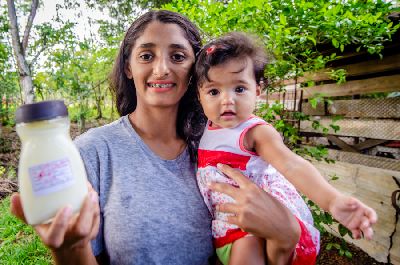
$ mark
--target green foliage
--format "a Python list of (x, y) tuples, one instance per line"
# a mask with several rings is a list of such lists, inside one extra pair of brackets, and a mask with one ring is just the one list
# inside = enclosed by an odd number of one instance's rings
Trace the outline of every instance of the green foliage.
[(326, 245), (326, 249), (328, 250), (335, 249), (338, 251), (339, 255), (343, 256), (343, 255), (350, 259), (351, 259), (353, 255), (352, 254), (349, 250), (346, 242), (342, 239), (341, 238), (341, 243), (329, 243)]
[(344, 52), (347, 46), (353, 46), (361, 50), (366, 50), (372, 54), (381, 54), (384, 42), (391, 40), (391, 36), (400, 26), (394, 26), (392, 22), (388, 20), (387, 16), (391, 9), (390, 3), (381, 0), (375, 1), (370, 0), (366, 1), (339, 1), (335, 0), (323, 1), (285, 0), (281, 1), (273, 0), (240, 1), (236, 0), (224, 1), (189, 0), (189, 1), (176, 0), (164, 7), (184, 14), (197, 23), (204, 32), (205, 38), (209, 39), (220, 35), (225, 32), (232, 31), (244, 31), (256, 34), (264, 41), (266, 50), (272, 52), (275, 57), (265, 72), (270, 84), (275, 84), (278, 80), (302, 76), (304, 72), (312, 72), (324, 68), (326, 64), (338, 57), (335, 53), (326, 55), (320, 52), (320, 48), (332, 46), (339, 52)]
[(33, 264), (48, 265), (52, 264), (51, 260), (51, 256), (48, 250), (41, 242), (31, 227), (24, 224), (12, 215), (9, 211), (10, 200), (7, 198), (0, 201), (0, 256), (1, 264), (7, 265), (22, 264)]

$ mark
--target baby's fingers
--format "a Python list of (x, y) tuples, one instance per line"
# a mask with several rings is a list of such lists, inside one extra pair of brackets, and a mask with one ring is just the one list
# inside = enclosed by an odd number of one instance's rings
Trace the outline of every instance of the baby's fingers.
[(350, 230), (352, 234), (352, 237), (355, 239), (359, 239), (361, 238), (361, 234), (360, 230), (356, 229), (351, 229), (353, 230)]
[(365, 211), (365, 215), (366, 215), (368, 219), (370, 224), (375, 224), (377, 222), (378, 218), (377, 214), (374, 209), (373, 209), (369, 207), (367, 207), (367, 209)]
[(373, 236), (373, 232), (374, 233), (371, 225), (368, 219), (366, 217), (361, 224), (360, 227), (360, 228), (364, 236), (367, 240), (371, 240)]

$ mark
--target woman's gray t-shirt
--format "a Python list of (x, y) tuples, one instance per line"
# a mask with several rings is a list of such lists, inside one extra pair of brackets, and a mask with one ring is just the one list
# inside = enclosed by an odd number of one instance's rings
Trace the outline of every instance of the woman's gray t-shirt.
[(99, 194), (101, 217), (101, 224), (97, 238), (91, 242), (94, 254), (98, 256), (103, 250), (107, 252), (111, 263), (120, 265), (133, 264), (137, 265), (144, 264), (177, 264), (208, 264), (209, 257), (213, 255), (213, 251), (211, 232), (211, 217), (198, 190), (194, 170), (194, 166), (190, 161), (187, 150), (173, 160), (164, 160), (152, 152), (135, 131), (131, 125), (127, 116), (123, 116), (118, 120), (110, 124), (90, 130), (75, 140), (85, 164), (88, 177), (94, 188)]

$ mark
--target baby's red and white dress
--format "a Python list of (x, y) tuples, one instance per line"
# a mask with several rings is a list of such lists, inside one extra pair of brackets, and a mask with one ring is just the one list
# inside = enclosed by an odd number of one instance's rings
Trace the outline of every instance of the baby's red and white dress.
[(208, 122), (198, 148), (198, 162), (197, 179), (200, 190), (206, 204), (213, 217), (212, 226), (212, 233), (214, 240), (214, 244), (216, 248), (221, 248), (248, 234), (235, 225), (227, 223), (227, 219), (228, 213), (216, 212), (216, 205), (226, 203), (231, 203), (235, 201), (228, 195), (212, 191), (208, 188), (207, 183), (214, 182), (227, 183), (237, 187), (237, 183), (220, 172), (215, 166), (219, 163), (227, 164), (234, 168), (238, 169), (252, 181), (271, 195), (289, 209), (298, 221), (301, 228), (301, 236), (296, 248), (292, 264), (300, 265), (307, 264), (314, 264), (319, 248), (319, 232), (313, 225), (313, 219), (309, 209), (302, 198), (291, 183), (281, 174), (274, 168), (255, 153), (245, 149), (243, 142), (246, 133), (252, 128), (256, 126), (269, 124), (259, 117), (253, 116), (245, 121), (233, 128), (212, 128), (209, 120)]

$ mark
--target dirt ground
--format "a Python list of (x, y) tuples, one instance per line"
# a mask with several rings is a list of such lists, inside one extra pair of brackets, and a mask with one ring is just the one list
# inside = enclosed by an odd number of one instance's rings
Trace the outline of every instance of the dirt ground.
[[(0, 200), (13, 192), (17, 191), (18, 189), (16, 178), (18, 161), (20, 149), (20, 142), (14, 129), (4, 127), (0, 128)], [(317, 261), (317, 265), (381, 265), (385, 264), (376, 261), (367, 254), (357, 247), (348, 243), (348, 247), (353, 256), (351, 259), (344, 256), (340, 256), (337, 250), (334, 249), (330, 250), (326, 250), (326, 245), (330, 242), (340, 243), (340, 240), (334, 237), (323, 237), (321, 241), (321, 249)], [(71, 125), (71, 134), (73, 138), (81, 133), (75, 123)], [(89, 125), (88, 127), (93, 127), (106, 122), (104, 121), (100, 121)]]

